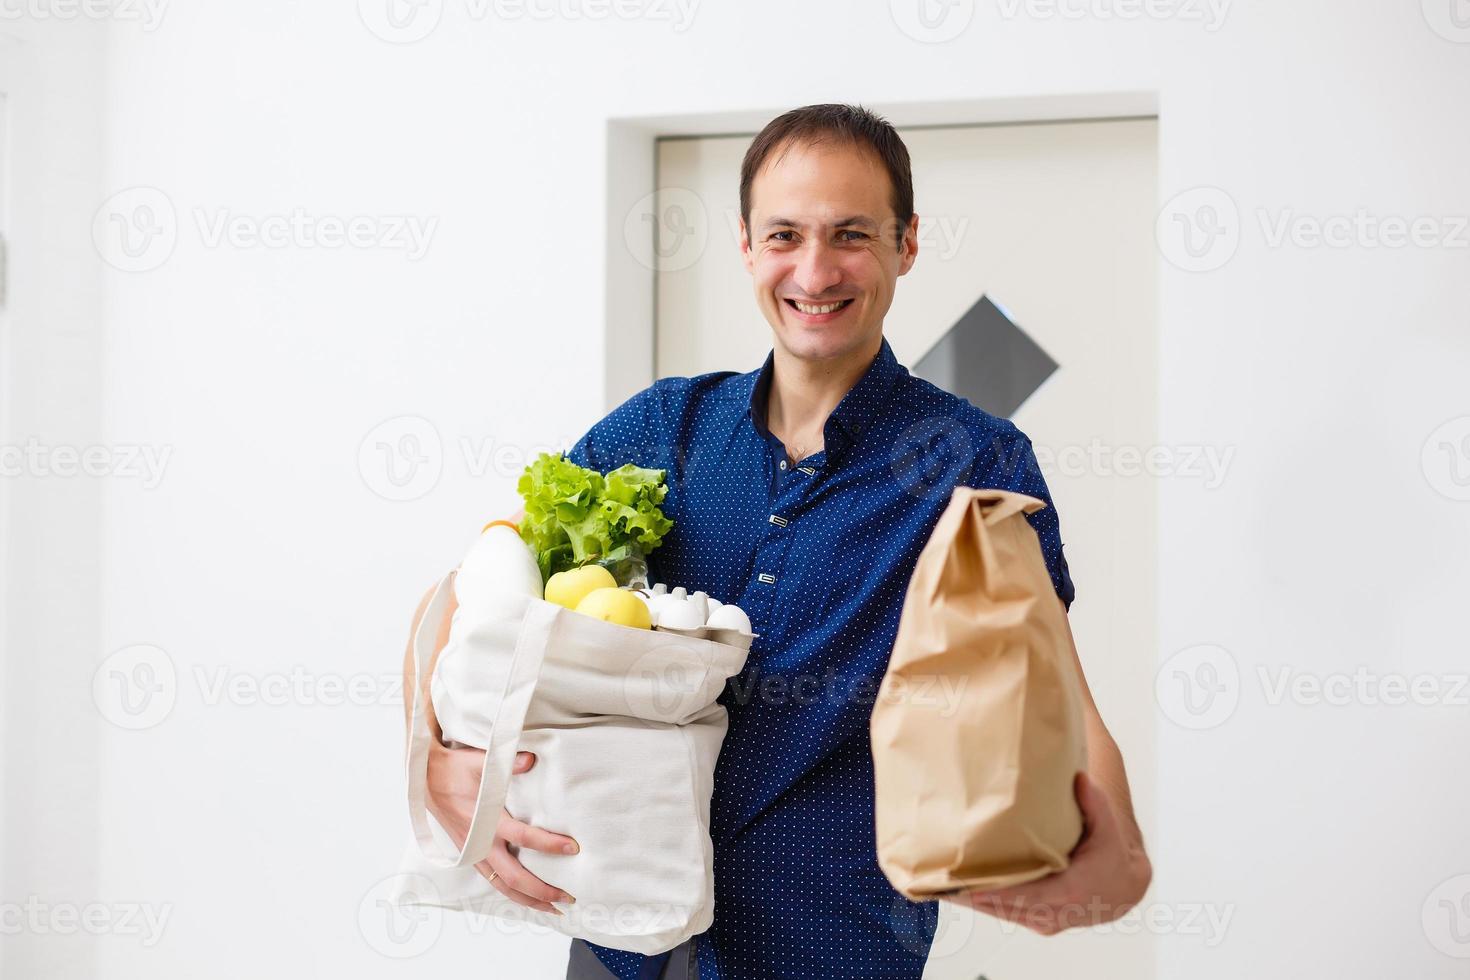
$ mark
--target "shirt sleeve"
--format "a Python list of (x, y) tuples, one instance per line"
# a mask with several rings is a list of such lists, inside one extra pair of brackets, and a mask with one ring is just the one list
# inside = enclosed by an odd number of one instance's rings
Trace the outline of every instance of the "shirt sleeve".
[(665, 428), (663, 396), (659, 383), (655, 383), (630, 397), (589, 429), (567, 453), (568, 459), (580, 466), (606, 473), (626, 463), (673, 471), (668, 464), (673, 450), (664, 436)]
[(966, 485), (975, 489), (987, 488), (1000, 489), (1025, 494), (1041, 500), (1048, 506), (1037, 512), (1025, 516), (1037, 534), (1053, 585), (1064, 606), (1069, 610), (1075, 596), (1075, 590), (1066, 559), (1060, 533), (1059, 517), (1037, 460), (1031, 440), (1012, 423), (1007, 422), (1004, 430), (999, 432), (976, 461)]

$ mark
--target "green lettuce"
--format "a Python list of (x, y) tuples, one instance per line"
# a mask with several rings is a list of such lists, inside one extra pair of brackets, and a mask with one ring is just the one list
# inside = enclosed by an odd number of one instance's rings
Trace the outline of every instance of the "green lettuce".
[(520, 525), (521, 537), (535, 553), (544, 583), (552, 574), (602, 559), (622, 559), (634, 553), (646, 554), (658, 546), (674, 525), (659, 508), (666, 494), (665, 471), (626, 464), (604, 475), (571, 462), (559, 454), (543, 453), (524, 470), (516, 486), (525, 502), (525, 516)]

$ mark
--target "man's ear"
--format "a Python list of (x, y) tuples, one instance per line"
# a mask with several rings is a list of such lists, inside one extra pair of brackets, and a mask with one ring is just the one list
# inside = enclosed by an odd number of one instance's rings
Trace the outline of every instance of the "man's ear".
[(901, 253), (898, 275), (904, 275), (914, 266), (918, 251), (918, 231), (919, 215), (916, 213), (911, 216), (900, 246)]
[(749, 274), (754, 275), (753, 263), (754, 259), (750, 246), (748, 229), (743, 216), (738, 219), (739, 223), (740, 249), (743, 262)]

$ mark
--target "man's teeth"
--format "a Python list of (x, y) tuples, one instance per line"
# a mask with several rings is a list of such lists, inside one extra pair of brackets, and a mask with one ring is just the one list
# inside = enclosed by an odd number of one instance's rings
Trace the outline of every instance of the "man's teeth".
[(842, 308), (848, 301), (844, 300), (836, 303), (828, 304), (819, 306), (815, 305), (804, 304), (798, 301), (792, 301), (799, 311), (809, 315), (816, 315), (830, 313)]

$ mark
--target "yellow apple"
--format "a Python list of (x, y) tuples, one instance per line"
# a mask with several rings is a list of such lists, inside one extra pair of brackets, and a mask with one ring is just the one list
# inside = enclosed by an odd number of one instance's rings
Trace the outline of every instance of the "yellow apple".
[(591, 564), (553, 574), (547, 582), (544, 594), (546, 600), (574, 610), (589, 593), (605, 587), (616, 587), (616, 578), (602, 565)]
[(603, 587), (590, 592), (576, 607), (575, 612), (621, 625), (639, 629), (651, 629), (652, 621), (646, 603), (632, 591), (617, 587)]

